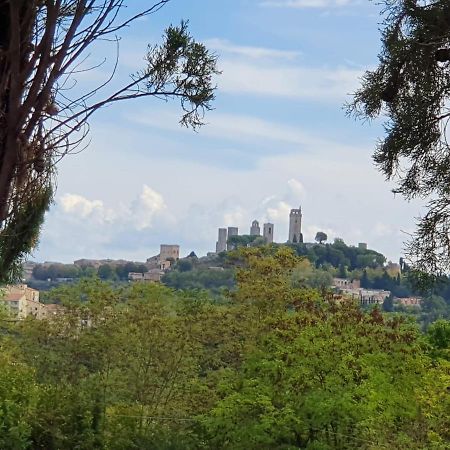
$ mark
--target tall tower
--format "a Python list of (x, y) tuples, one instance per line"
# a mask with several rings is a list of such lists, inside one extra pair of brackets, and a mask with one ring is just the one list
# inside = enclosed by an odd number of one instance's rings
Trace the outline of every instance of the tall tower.
[(218, 240), (216, 243), (216, 253), (220, 253), (226, 250), (227, 244), (227, 229), (225, 228), (219, 228), (218, 233)]
[[(238, 234), (238, 227), (228, 227), (228, 238), (230, 238), (232, 236), (237, 236)], [(232, 250), (234, 249), (234, 245), (227, 243), (227, 250)]]
[(266, 240), (266, 241), (268, 244), (273, 243), (274, 229), (274, 225), (271, 223), (265, 223), (263, 227), (263, 235)]
[(299, 209), (291, 209), (290, 213), (289, 222), (289, 234), (288, 243), (299, 243), (303, 242), (303, 238), (301, 230), (302, 214), (300, 206)]
[(256, 220), (254, 220), (251, 225), (250, 231), (250, 235), (253, 236), (260, 236), (260, 229), (259, 222)]

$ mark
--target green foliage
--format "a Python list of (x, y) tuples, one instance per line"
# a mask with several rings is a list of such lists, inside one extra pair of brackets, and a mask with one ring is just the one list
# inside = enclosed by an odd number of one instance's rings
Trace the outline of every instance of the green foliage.
[(53, 191), (51, 187), (48, 186), (26, 199), (21, 203), (15, 206), (16, 210), (4, 227), (0, 230), (0, 284), (6, 283), (20, 279), (22, 272), (22, 264), (25, 258), (37, 244), (40, 229), (44, 219), (44, 214), (48, 209), (52, 199)]
[[(256, 351), (250, 355), (242, 370), (231, 378), (224, 397), (204, 421), (214, 448), (247, 449), (276, 448), (374, 448), (387, 446), (391, 448), (422, 448), (428, 439), (425, 429), (415, 430), (415, 425), (421, 422), (421, 410), (413, 401), (415, 385), (421, 383), (427, 364), (415, 357), (413, 346), (405, 355), (404, 350), (409, 347), (414, 334), (408, 327), (398, 328), (398, 323), (374, 323), (372, 316), (362, 316), (351, 306), (345, 306), (340, 310), (326, 313), (324, 309), (311, 316), (322, 319), (317, 322), (308, 320), (301, 308), (271, 324), (271, 331), (261, 340)], [(398, 364), (406, 369), (398, 374)], [(392, 348), (387, 354), (385, 348)]]
[(435, 322), (428, 327), (427, 335), (428, 339), (434, 350), (433, 355), (443, 358), (450, 361), (450, 321), (441, 319)]
[(316, 233), (315, 240), (316, 241), (320, 244), (321, 244), (328, 239), (328, 237), (326, 233), (320, 231)]
[(125, 264), (119, 264), (115, 266), (114, 271), (116, 273), (111, 273), (109, 278), (112, 279), (118, 278), (120, 280), (124, 281), (128, 280), (128, 275), (130, 272), (139, 273), (144, 273), (148, 271), (147, 267), (143, 264), (133, 263), (135, 262), (128, 262)]
[(148, 66), (142, 73), (138, 74), (139, 78), (144, 77), (148, 91), (161, 91), (160, 95), (164, 95), (165, 90), (167, 96), (179, 97), (184, 114), (181, 119), (181, 124), (195, 128), (203, 124), (204, 111), (211, 109), (211, 103), (214, 99), (215, 86), (213, 82), (213, 77), (220, 73), (217, 68), (217, 57), (213, 54), (202, 44), (195, 41), (188, 31), (186, 22), (181, 22), (180, 26), (169, 26), (165, 32), (163, 45), (150, 47), (146, 56)]
[(36, 406), (38, 395), (38, 390), (35, 384), (34, 373), (33, 369), (20, 361), (19, 362), (12, 351), (2, 346), (0, 357), (0, 448), (7, 450), (25, 449), (29, 446), (32, 429), (30, 424), (34, 418), (36, 413)]
[(332, 284), (333, 278), (330, 272), (324, 270), (315, 268), (306, 258), (297, 264), (292, 273), (292, 286), (299, 288), (306, 288), (308, 287), (322, 291), (328, 289)]
[(169, 287), (176, 289), (205, 289), (210, 291), (215, 294), (219, 294), (224, 289), (231, 289), (235, 287), (234, 272), (232, 269), (224, 269), (220, 267), (218, 268), (197, 268), (186, 271), (182, 271), (174, 270), (167, 273), (162, 277), (162, 282)]
[(108, 279), (112, 279), (115, 273), (114, 268), (110, 266), (112, 265), (107, 264), (103, 264), (98, 267), (98, 269), (97, 273), (99, 278), (104, 280)]
[(423, 271), (438, 274), (448, 270), (450, 266), (448, 231), (450, 215), (447, 179), (450, 174), (448, 160), (449, 146), (446, 135), (447, 124), (449, 115), (450, 77), (448, 62), (450, 58), (450, 7), (448, 1), (418, 2), (414, 0), (383, 0), (385, 19), (381, 30), (382, 44), (378, 67), (365, 73), (361, 88), (355, 95), (354, 101), (348, 111), (363, 119), (372, 119), (381, 115), (386, 118), (384, 139), (380, 140), (373, 157), (379, 169), (387, 178), (398, 182), (394, 192), (400, 193), (409, 200), (416, 197), (429, 199), (426, 212), (419, 220), (415, 235), (409, 246), (409, 257), (413, 260), (415, 267)]
[(227, 243), (233, 247), (235, 249), (241, 247), (247, 247), (249, 246), (261, 236), (253, 235), (233, 235), (228, 238)]
[(380, 267), (386, 262), (386, 258), (381, 254), (373, 250), (367, 250), (352, 246), (348, 246), (341, 240), (335, 240), (333, 244), (318, 245), (292, 244), (290, 245), (296, 252), (300, 256), (305, 256), (318, 267), (329, 264), (336, 268), (343, 266), (347, 267), (349, 270), (362, 269), (369, 267), (373, 268)]
[(37, 264), (33, 269), (32, 275), (35, 280), (44, 281), (49, 279), (53, 281), (59, 278), (63, 279), (68, 278), (75, 279), (97, 275), (102, 279), (127, 281), (129, 272), (144, 273), (148, 271), (145, 265), (132, 262), (126, 262), (128, 263), (115, 265), (104, 263), (97, 269), (91, 266), (85, 266), (81, 267), (73, 264), (63, 264), (59, 263), (49, 264)]
[[(243, 248), (230, 255), (236, 266), (236, 290), (231, 292), (226, 302), (216, 302), (204, 291), (176, 291), (159, 284), (134, 283), (114, 288), (110, 283), (96, 279), (85, 280), (50, 291), (49, 297), (65, 306), (64, 314), (45, 320), (6, 321), (0, 316), (0, 447), (7, 449), (169, 449), (355, 449), (392, 448), (405, 449), (444, 448), (450, 437), (450, 423), (448, 419), (450, 367), (445, 357), (448, 346), (448, 324), (444, 322), (431, 326), (425, 339), (412, 324), (397, 316), (386, 317), (377, 309), (366, 313), (350, 302), (336, 303), (331, 297), (307, 288), (305, 282), (318, 270), (287, 247)], [(172, 272), (184, 277), (199, 271), (198, 267), (186, 272)]]
[(384, 300), (382, 307), (383, 307), (383, 311), (388, 312), (393, 312), (394, 310), (393, 296), (392, 293)]
[(77, 278), (83, 275), (83, 271), (78, 267), (74, 265), (70, 264), (61, 264), (60, 263), (47, 265), (37, 264), (33, 269), (32, 276), (37, 280), (45, 280), (49, 279), (54, 280), (57, 278)]
[(182, 259), (178, 261), (176, 267), (180, 272), (187, 272), (193, 269), (193, 263), (188, 259)]

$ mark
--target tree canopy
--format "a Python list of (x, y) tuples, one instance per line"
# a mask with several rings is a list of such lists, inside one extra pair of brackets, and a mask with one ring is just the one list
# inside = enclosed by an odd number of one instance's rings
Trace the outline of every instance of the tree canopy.
[(407, 449), (446, 449), (450, 437), (449, 406), (449, 322), (441, 319), (423, 335), (412, 322), (396, 315), (384, 315), (377, 309), (362, 312), (352, 301), (337, 302), (291, 279), (305, 262), (286, 247), (267, 247), (238, 249), (237, 289), (219, 303), (200, 290), (175, 291), (162, 285), (138, 283), (117, 288), (95, 278), (59, 288), (49, 294), (49, 298), (62, 304), (62, 314), (39, 320), (12, 321), (0, 308), (0, 448), (7, 450), (26, 449), (109, 449), (113, 450), (151, 448), (176, 450), (203, 449), (365, 449), (384, 448)]
[(427, 199), (427, 211), (418, 221), (416, 231), (407, 247), (408, 256), (418, 269), (434, 274), (450, 270), (450, 194), (449, 190), (450, 168), (450, 146), (447, 140), (447, 125), (450, 118), (450, 3), (446, 0), (429, 1), (405, 0), (383, 0), (385, 19), (381, 28), (382, 44), (378, 67), (365, 73), (361, 87), (355, 94), (354, 101), (349, 107), (349, 113), (364, 119), (373, 119), (379, 116), (387, 119), (384, 125), (385, 135), (379, 142), (373, 157), (376, 164), (387, 179), (396, 181), (397, 185), (393, 192), (402, 194), (407, 200), (415, 198)]
[(316, 233), (315, 240), (316, 241), (321, 244), (328, 239), (328, 238), (327, 234), (321, 231), (319, 231)]

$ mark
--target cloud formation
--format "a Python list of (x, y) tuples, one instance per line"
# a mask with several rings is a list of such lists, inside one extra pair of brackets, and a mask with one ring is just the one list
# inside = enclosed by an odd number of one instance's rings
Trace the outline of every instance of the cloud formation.
[(274, 65), (269, 63), (253, 63), (228, 59), (223, 59), (220, 64), (223, 73), (218, 81), (219, 89), (229, 93), (255, 95), (267, 97), (271, 96), (284, 97), (290, 99), (307, 99), (312, 101), (332, 103), (343, 102), (348, 94), (355, 91), (358, 86), (358, 79), (362, 75), (362, 71), (344, 67), (322, 68), (314, 68), (303, 66)]
[(145, 184), (138, 200), (134, 203), (130, 212), (130, 216), (134, 223), (137, 230), (141, 230), (147, 228), (151, 228), (154, 217), (166, 209), (167, 207), (161, 194), (157, 192)]
[(115, 207), (106, 207), (103, 201), (98, 199), (90, 200), (78, 194), (67, 193), (62, 195), (58, 203), (61, 211), (75, 219), (85, 223), (90, 221), (96, 225), (104, 225), (108, 224), (116, 226), (126, 225), (132, 229), (139, 230), (152, 227), (152, 223), (155, 217), (166, 209), (166, 205), (162, 195), (146, 185), (143, 185), (142, 190), (137, 199), (133, 201), (128, 205), (124, 204), (120, 204)]
[(92, 218), (97, 222), (110, 222), (114, 220), (115, 214), (113, 210), (105, 207), (102, 201), (98, 200), (90, 200), (78, 194), (66, 194), (61, 197), (60, 202), (62, 210), (66, 213), (78, 216), (84, 219)]
[[(315, 66), (308, 64), (305, 58), (300, 58), (304, 52), (296, 49), (287, 50), (268, 47), (247, 46), (216, 37), (205, 41), (206, 45), (219, 54), (219, 67), (222, 72), (216, 81), (218, 86), (219, 92), (224, 93), (268, 97), (276, 97), (293, 100), (305, 99), (316, 102), (336, 103), (345, 101), (346, 95), (355, 91), (359, 84), (358, 80), (364, 71), (357, 68), (344, 65), (336, 66)], [(294, 2), (266, 2), (268, 6), (302, 7), (307, 5), (319, 7), (328, 6), (344, 6), (342, 0), (329, 1), (325, 0), (307, 0), (312, 3)]]
[(282, 50), (278, 49), (261, 47), (237, 45), (232, 43), (228, 40), (216, 38), (206, 40), (204, 43), (207, 47), (224, 55), (231, 55), (254, 59), (278, 59), (291, 61), (296, 59), (302, 52), (296, 51)]

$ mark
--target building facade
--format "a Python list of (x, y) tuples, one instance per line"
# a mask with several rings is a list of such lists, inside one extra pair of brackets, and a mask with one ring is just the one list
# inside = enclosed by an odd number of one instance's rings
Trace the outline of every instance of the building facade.
[(351, 280), (343, 278), (333, 278), (333, 287), (335, 287), (341, 289), (360, 289), (360, 280), (354, 279)]
[(34, 317), (40, 320), (46, 317), (46, 305), (39, 301), (39, 291), (28, 287), (26, 284), (19, 284), (17, 285), (11, 285), (6, 287), (2, 301), (18, 319), (23, 319), (29, 317)]
[(267, 240), (265, 241), (269, 244), (273, 243), (274, 239), (274, 224), (270, 223), (265, 223), (263, 226), (263, 237)]
[(290, 213), (289, 222), (289, 230), (288, 243), (299, 243), (303, 242), (303, 238), (301, 230), (302, 230), (302, 216), (301, 207), (298, 209), (291, 209)]
[(160, 247), (160, 262), (161, 262), (169, 260), (177, 261), (179, 258), (180, 250), (180, 246), (178, 245), (173, 245), (161, 244)]
[(227, 240), (228, 236), (227, 229), (225, 228), (219, 228), (218, 231), (218, 240), (216, 243), (216, 253), (220, 253), (226, 251), (227, 247)]

